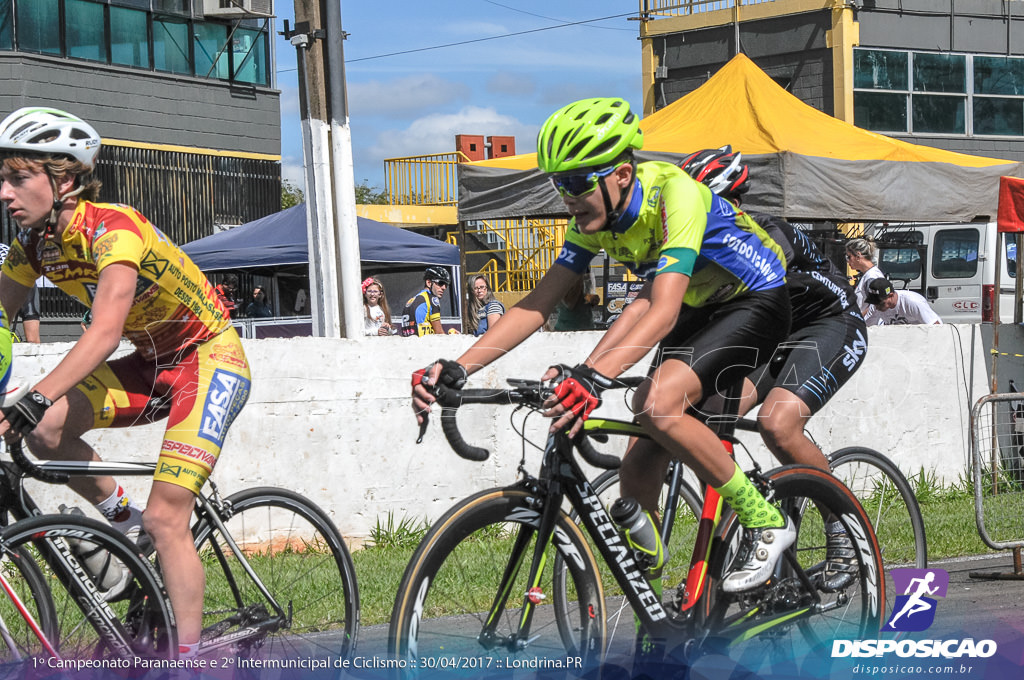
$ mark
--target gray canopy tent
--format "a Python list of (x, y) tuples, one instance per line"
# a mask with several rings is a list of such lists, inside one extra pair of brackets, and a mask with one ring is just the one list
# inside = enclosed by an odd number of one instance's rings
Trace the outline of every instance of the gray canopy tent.
[[(646, 141), (638, 159), (677, 162), (690, 152), (731, 144), (751, 167), (750, 191), (744, 196), (744, 208), (798, 220), (962, 222), (995, 220), (1000, 175), (1023, 176), (1022, 164), (967, 155), (919, 145), (868, 132), (812, 108), (781, 88), (742, 53), (733, 59), (701, 87), (640, 122)], [(535, 154), (529, 154), (459, 165), (459, 220), (471, 220), (566, 214), (560, 198), (536, 168)]]

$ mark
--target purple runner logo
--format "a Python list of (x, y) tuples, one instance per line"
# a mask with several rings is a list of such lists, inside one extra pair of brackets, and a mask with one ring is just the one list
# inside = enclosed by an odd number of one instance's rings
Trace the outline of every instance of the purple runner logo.
[(889, 572), (892, 576), (896, 591), (904, 594), (896, 596), (891, 617), (882, 630), (895, 631), (916, 632), (925, 630), (931, 626), (934, 620), (937, 601), (933, 597), (946, 597), (949, 581), (949, 573), (941, 569), (894, 569)]

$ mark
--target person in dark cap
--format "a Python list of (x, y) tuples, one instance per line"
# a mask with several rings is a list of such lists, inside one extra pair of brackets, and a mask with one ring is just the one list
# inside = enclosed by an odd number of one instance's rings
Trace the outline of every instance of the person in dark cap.
[(868, 326), (877, 325), (941, 324), (941, 320), (924, 297), (915, 292), (906, 290), (896, 290), (887, 278), (875, 278), (868, 283), (866, 301), (870, 306), (865, 319)]

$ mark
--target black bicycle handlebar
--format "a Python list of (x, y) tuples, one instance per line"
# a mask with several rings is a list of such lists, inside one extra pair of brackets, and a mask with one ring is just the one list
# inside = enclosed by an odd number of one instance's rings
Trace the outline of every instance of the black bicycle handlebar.
[[(487, 460), (490, 454), (488, 449), (467, 443), (459, 430), (456, 418), (458, 408), (465, 404), (520, 404), (540, 408), (545, 400), (551, 393), (551, 389), (546, 387), (539, 381), (511, 381), (513, 388), (505, 390), (483, 388), (456, 390), (439, 384), (431, 388), (441, 408), (441, 428), (450, 446), (459, 456), (471, 461), (480, 462)], [(601, 453), (595, 449), (586, 433), (581, 432), (573, 440), (584, 460), (591, 465), (604, 469), (617, 469), (621, 463), (620, 458), (614, 455)]]
[(8, 450), (13, 460), (24, 473), (31, 477), (44, 482), (54, 484), (67, 484), (71, 476), (66, 473), (53, 472), (45, 470), (28, 459), (23, 450), (22, 445), (22, 441), (19, 439), (8, 444)]

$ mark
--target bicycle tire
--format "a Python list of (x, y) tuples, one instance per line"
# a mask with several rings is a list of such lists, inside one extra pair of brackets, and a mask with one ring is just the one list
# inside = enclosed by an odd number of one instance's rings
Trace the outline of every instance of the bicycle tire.
[[(26, 551), (18, 551), (0, 555), (0, 565), (9, 584), (17, 597), (27, 608), (47, 641), (57, 639), (59, 628), (56, 609), (42, 570)], [(28, 659), (39, 658), (44, 655), (43, 645), (9, 598), (0, 593), (0, 600), (3, 604), (3, 618), (9, 633), (11, 646), (7, 640), (0, 641), (0, 678), (23, 678), (30, 670), (24, 667)]]
[[(684, 585), (694, 544), (702, 503), (701, 498), (686, 479), (681, 481), (674, 523), (668, 545), (668, 559), (661, 575), (662, 599), (667, 609), (672, 610), (673, 603), (678, 600), (677, 587)], [(602, 574), (602, 582), (605, 593), (605, 607), (608, 632), (608, 648), (627, 654), (635, 634), (634, 619), (630, 605), (610, 572), (606, 569)], [(617, 470), (607, 470), (593, 480), (592, 485), (606, 510), (620, 495), (618, 489), (619, 475)], [(564, 575), (565, 564), (559, 555), (554, 563), (553, 592), (556, 603), (563, 603), (566, 599)], [(662, 518), (668, 501), (667, 497), (669, 479), (667, 477), (659, 500), (659, 513)], [(577, 515), (574, 509), (569, 515), (570, 519), (577, 522)], [(594, 551), (593, 541), (588, 536), (588, 541)]]
[[(545, 566), (537, 586), (542, 597), (551, 595), (552, 552), (566, 557), (575, 602), (565, 611), (553, 611), (558, 604), (537, 604), (528, 640), (517, 644), (510, 638), (517, 629), (521, 606), (528, 589), (526, 582), (541, 514), (534, 495), (519, 488), (485, 490), (458, 503), (433, 525), (419, 545), (408, 564), (397, 593), (389, 630), (389, 654), (404, 668), (418, 668), (452, 659), (497, 659), (500, 665), (490, 667), (500, 673), (509, 659), (575, 658), (585, 667), (601, 660), (605, 646), (605, 622), (602, 590), (594, 557), (581, 531), (562, 511), (558, 517), (552, 546), (545, 551)], [(483, 635), (487, 616), (499, 599), (505, 599), (505, 609), (491, 620), (494, 627), (491, 635)], [(501, 580), (508, 567), (514, 580), (501, 591)], [(573, 613), (574, 624), (564, 627), (555, 623)], [(523, 548), (518, 565), (512, 555), (515, 542)]]
[[(885, 587), (878, 545), (869, 520), (853, 493), (829, 474), (813, 467), (785, 466), (764, 474), (773, 501), (797, 523), (798, 541), (780, 558), (775, 577), (765, 587), (734, 595), (722, 592), (720, 582), (731, 570), (742, 529), (735, 514), (730, 511), (721, 522), (710, 565), (704, 624), (710, 647), (726, 651), (749, 672), (762, 672), (767, 669), (781, 677), (799, 677), (799, 667), (804, 660), (819, 667), (835, 639), (856, 639), (877, 637), (882, 622)], [(801, 580), (801, 571), (812, 583), (825, 562), (824, 525), (818, 508), (824, 508), (838, 516), (857, 547), (857, 574), (849, 586), (838, 593), (826, 593), (818, 586), (810, 593)], [(816, 598), (821, 604), (819, 612), (811, 608)], [(791, 566), (791, 559), (801, 566), (799, 570)]]
[(927, 568), (927, 544), (924, 522), (919, 505), (909, 482), (896, 465), (880, 452), (864, 447), (855, 446), (839, 449), (828, 456), (833, 474), (853, 491), (871, 520), (878, 540), (886, 570), (899, 566)]
[[(162, 581), (152, 565), (129, 539), (108, 525), (91, 519), (63, 514), (38, 516), (18, 521), (8, 526), (0, 535), (0, 547), (5, 555), (20, 554), (30, 555), (50, 588), (56, 630), (50, 640), (62, 657), (68, 659), (130, 659), (136, 657), (175, 659), (178, 653), (174, 615)], [(105, 603), (85, 595), (85, 590), (97, 591), (102, 588), (79, 560), (80, 573), (77, 578), (71, 577), (73, 566), (61, 563), (59, 558), (47, 558), (55, 545), (68, 537), (80, 541), (76, 554), (97, 548), (107, 552), (126, 573), (126, 585), (118, 589), (122, 594)], [(86, 612), (104, 611), (108, 619), (100, 624), (93, 624)], [(103, 637), (101, 628), (117, 636), (113, 642)], [(42, 650), (29, 648), (25, 655), (37, 656)]]
[[(225, 499), (224, 525), (264, 585), (290, 618), (275, 629), (235, 640), (232, 645), (263, 658), (312, 658), (337, 660), (352, 655), (359, 630), (359, 598), (354, 563), (339, 531), (323, 510), (304, 497), (281, 488), (257, 487), (237, 492)], [(239, 632), (274, 615), (272, 607), (247, 574), (218, 531), (207, 519), (200, 519), (192, 530), (206, 575), (202, 641)], [(218, 550), (225, 561), (217, 559)]]

